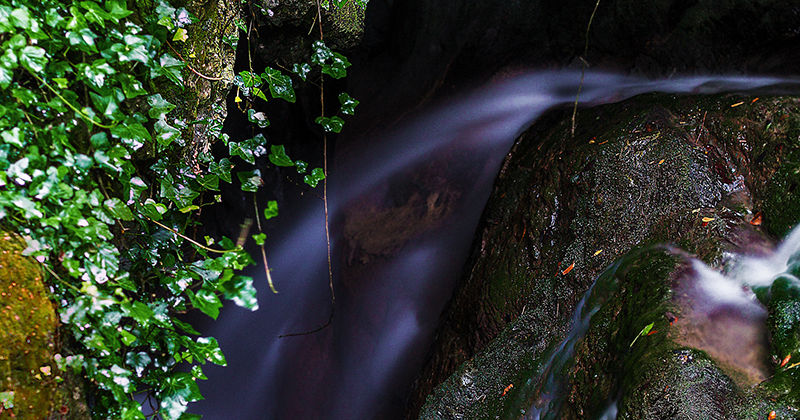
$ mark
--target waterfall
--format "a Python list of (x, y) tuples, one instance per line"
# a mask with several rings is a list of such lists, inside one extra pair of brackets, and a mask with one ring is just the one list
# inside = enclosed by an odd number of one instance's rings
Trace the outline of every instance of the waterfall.
[[(581, 73), (567, 71), (525, 74), (501, 80), (435, 108), (370, 141), (371, 147), (339, 163), (329, 175), (329, 206), (334, 254), (334, 282), (337, 289), (336, 312), (331, 326), (313, 335), (281, 338), (277, 335), (311, 330), (325, 323), (332, 309), (328, 282), (324, 218), (321, 200), (306, 197), (307, 206), (280, 214), (282, 228), (269, 236), (267, 252), (278, 294), (270, 294), (261, 267), (248, 273), (256, 279), (260, 310), (252, 312), (228, 306), (204, 334), (216, 337), (227, 358), (229, 367), (203, 366), (208, 379), (199, 385), (206, 400), (190, 405), (190, 412), (201, 414), (208, 420), (400, 418), (410, 385), (426, 351), (441, 312), (461, 272), (479, 218), (501, 163), (516, 137), (549, 108), (574, 102)], [(409, 182), (402, 176), (422, 164), (443, 161), (455, 152), (460, 161), (442, 169), (445, 178), (458, 180), (460, 187), (457, 208), (436, 226), (410, 238), (368, 283), (351, 289), (342, 277), (343, 220), (349, 207), (366, 196), (387, 195), (397, 183)], [(579, 101), (583, 106), (619, 101), (644, 92), (707, 93), (761, 89), (787, 82), (773, 78), (702, 76), (649, 80), (611, 74), (587, 73)], [(798, 231), (791, 237), (800, 242)], [(613, 404), (608, 413), (617, 411)]]

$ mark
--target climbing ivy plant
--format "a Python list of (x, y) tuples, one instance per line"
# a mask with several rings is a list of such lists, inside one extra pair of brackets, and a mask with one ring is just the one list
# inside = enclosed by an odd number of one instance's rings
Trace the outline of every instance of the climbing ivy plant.
[[(23, 235), (28, 245), (25, 254), (37, 260), (46, 269), (62, 323), (61, 332), (67, 345), (55, 356), (59, 371), (85, 377), (93, 391), (91, 407), (94, 418), (125, 419), (190, 419), (200, 417), (186, 412), (187, 403), (202, 399), (195, 380), (204, 378), (202, 364), (209, 362), (225, 366), (225, 358), (214, 338), (204, 337), (176, 316), (194, 308), (216, 319), (225, 298), (254, 311), (258, 306), (252, 279), (236, 273), (254, 261), (231, 239), (193, 238), (194, 215), (223, 184), (232, 182), (233, 163), (227, 158), (200, 157), (202, 168), (190, 167), (180, 158), (184, 145), (179, 130), (186, 122), (168, 118), (175, 106), (155, 91), (158, 84), (172, 83), (182, 89), (184, 64), (167, 44), (186, 40), (186, 28), (198, 20), (186, 10), (158, 0), (150, 14), (134, 19), (125, 0), (0, 0), (0, 201), (0, 227)], [(263, 73), (241, 72), (234, 83), (249, 98), (295, 100), (292, 77), (269, 67)], [(317, 41), (310, 62), (294, 66), (294, 77), (304, 80), (314, 66), (333, 78), (345, 77), (349, 61)], [(274, 165), (295, 167), (311, 188), (326, 177), (324, 171), (288, 157), (282, 145), (271, 145), (268, 158)], [(228, 142), (230, 154), (252, 164), (266, 143), (262, 135), (240, 142)], [(258, 173), (244, 171), (237, 173), (244, 191), (255, 191), (261, 183)], [(325, 132), (339, 132), (344, 121), (338, 116), (317, 118)], [(358, 102), (343, 93), (339, 98), (341, 115), (351, 114)], [(270, 123), (266, 115), (247, 108), (248, 118), (262, 128)], [(270, 201), (263, 215), (268, 219), (277, 215), (277, 204)], [(4, 392), (1, 403), (9, 409), (14, 396)], [(142, 401), (149, 401), (150, 410), (142, 411)], [(264, 233), (253, 236), (263, 246)], [(345, 0), (333, 1), (339, 7)]]
[(235, 273), (254, 261), (227, 237), (217, 241), (191, 239), (187, 232), (194, 224), (192, 213), (205, 204), (200, 194), (218, 189), (220, 182), (231, 182), (231, 162), (227, 159), (215, 160), (207, 156), (201, 171), (189, 167), (179, 158), (182, 141), (177, 123), (166, 118), (174, 106), (153, 91), (160, 79), (183, 87), (182, 68), (186, 65), (167, 51), (166, 42), (180, 42), (182, 30), (195, 20), (186, 9), (176, 9), (162, 1), (139, 25), (132, 22), (126, 0), (1, 0), (0, 7), (0, 224), (24, 236), (28, 245), (25, 253), (40, 262), (49, 272), (67, 346), (55, 357), (62, 376), (68, 370), (86, 378), (95, 391), (90, 403), (94, 418), (145, 419), (138, 397), (152, 402), (151, 418), (184, 419), (200, 417), (184, 413), (188, 403), (202, 398), (195, 381), (204, 378), (201, 366), (205, 361), (225, 366), (225, 359), (215, 339), (202, 336), (175, 316), (195, 307), (215, 319), (225, 298), (254, 311), (257, 307), (252, 279)]

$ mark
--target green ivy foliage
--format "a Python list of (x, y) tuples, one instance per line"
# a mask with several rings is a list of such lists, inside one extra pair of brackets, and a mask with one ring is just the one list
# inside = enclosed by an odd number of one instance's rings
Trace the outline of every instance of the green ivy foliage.
[(207, 362), (225, 366), (225, 358), (214, 338), (200, 337), (192, 327), (175, 317), (193, 307), (216, 319), (224, 298), (251, 310), (258, 309), (252, 279), (235, 273), (253, 262), (251, 257), (229, 239), (201, 244), (186, 233), (193, 225), (192, 212), (205, 205), (203, 192), (218, 190), (220, 181), (231, 183), (231, 161), (206, 156), (201, 172), (191, 169), (180, 158), (180, 122), (167, 118), (174, 106), (154, 91), (154, 82), (164, 79), (183, 87), (182, 62), (169, 53), (165, 43), (185, 40), (185, 27), (195, 21), (187, 9), (175, 9), (162, 0), (142, 23), (134, 23), (125, 0), (0, 0), (0, 224), (25, 236), (28, 246), (25, 253), (40, 262), (51, 275), (52, 288), (69, 345), (55, 357), (60, 369), (84, 376), (97, 391), (91, 401), (93, 417), (126, 420), (146, 418), (135, 395), (144, 392), (156, 408), (151, 418), (188, 419), (200, 417), (186, 413), (187, 403), (202, 399), (195, 380), (204, 378), (201, 365)]
[[(184, 63), (169, 53), (168, 43), (187, 41), (187, 27), (198, 20), (187, 11), (160, 0), (146, 16), (134, 16), (124, 0), (0, 0), (0, 225), (23, 235), (28, 245), (25, 254), (39, 261), (49, 273), (67, 344), (55, 358), (60, 370), (84, 377), (94, 390), (91, 407), (94, 418), (131, 420), (160, 417), (167, 420), (199, 418), (186, 412), (188, 403), (202, 399), (195, 380), (205, 379), (201, 366), (207, 362), (225, 366), (225, 358), (214, 338), (204, 337), (176, 316), (194, 308), (216, 319), (225, 298), (246, 309), (258, 309), (252, 278), (236, 274), (254, 260), (229, 238), (199, 242), (188, 235), (195, 223), (193, 216), (220, 187), (220, 182), (231, 183), (233, 165), (229, 158), (200, 157), (203, 168), (191, 168), (180, 158), (183, 145), (180, 129), (188, 123), (168, 117), (175, 106), (156, 92), (155, 85), (172, 82), (182, 89)], [(294, 78), (305, 82), (315, 66), (321, 77), (345, 78), (349, 61), (317, 40), (309, 63), (295, 64), (292, 76), (268, 67), (263, 73), (243, 72), (234, 78), (237, 88), (251, 101), (275, 98), (295, 102)], [(231, 154), (251, 164), (263, 153), (276, 166), (294, 167), (312, 189), (325, 178), (324, 170), (290, 158), (282, 145), (271, 145), (268, 153), (263, 135), (235, 143), (222, 137)], [(264, 183), (258, 170), (236, 172), (244, 191), (255, 191)], [(339, 133), (344, 122), (338, 115), (316, 119), (324, 132)], [(345, 93), (339, 96), (341, 115), (352, 115), (358, 102)], [(264, 129), (270, 123), (266, 115), (251, 108), (246, 111), (249, 120)], [(263, 213), (266, 220), (278, 215), (277, 203), (271, 200)], [(145, 415), (136, 394), (143, 394), (154, 409)], [(264, 233), (253, 236), (258, 245), (264, 245)]]

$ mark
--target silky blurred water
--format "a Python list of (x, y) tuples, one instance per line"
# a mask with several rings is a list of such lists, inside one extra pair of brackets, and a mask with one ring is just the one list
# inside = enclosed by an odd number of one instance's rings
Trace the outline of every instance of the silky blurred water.
[[(260, 309), (256, 313), (228, 306), (204, 334), (218, 338), (229, 367), (203, 366), (208, 379), (199, 385), (206, 400), (190, 405), (190, 412), (202, 414), (206, 420), (307, 419), (400, 419), (407, 394), (443, 309), (460, 274), (480, 215), (501, 163), (516, 137), (547, 109), (574, 102), (581, 76), (579, 72), (528, 73), (501, 80), (416, 116), (393, 131), (361, 143), (372, 146), (337, 163), (329, 175), (329, 209), (331, 223), (335, 288), (339, 289), (332, 326), (309, 336), (278, 338), (281, 334), (309, 331), (327, 322), (332, 307), (327, 272), (324, 214), (321, 201), (307, 195), (307, 204), (279, 216), (282, 227), (268, 237), (267, 253), (278, 294), (270, 294), (261, 266), (248, 274), (255, 277)], [(341, 276), (342, 222), (348, 206), (365, 195), (390, 190), (393, 182), (408, 182), (401, 176), (422, 163), (445, 158), (457, 150), (460, 162), (442, 169), (462, 184), (458, 208), (437, 227), (412, 238), (368, 283), (349, 293)], [(583, 106), (617, 101), (645, 92), (706, 93), (749, 90), (776, 85), (786, 81), (768, 78), (699, 76), (650, 81), (612, 74), (587, 73), (580, 99)]]

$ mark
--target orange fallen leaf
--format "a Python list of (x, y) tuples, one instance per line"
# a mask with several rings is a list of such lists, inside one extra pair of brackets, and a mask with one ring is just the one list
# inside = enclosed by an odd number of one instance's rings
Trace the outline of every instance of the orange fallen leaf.
[(743, 102), (740, 102), (736, 103), (730, 106), (732, 107), (736, 107), (741, 105), (745, 103)]
[(776, 413), (773, 409), (769, 414), (768, 416), (768, 420), (774, 420), (776, 417)]
[(759, 100), (759, 97), (757, 97), (751, 101), (751, 104)]
[(785, 356), (782, 360), (779, 367), (783, 367), (789, 362), (791, 358), (791, 354)]
[(675, 322), (679, 321), (678, 320), (678, 317), (672, 313), (670, 312), (665, 312), (665, 315), (669, 322), (671, 327)]
[(704, 217), (700, 220), (702, 220), (702, 222), (707, 223), (716, 219), (709, 217)]
[(607, 143), (609, 141), (607, 140), (605, 141), (604, 141), (600, 143), (598, 143), (598, 145), (602, 145)]
[(754, 226), (758, 226), (761, 225), (762, 221), (762, 213), (760, 212), (758, 212), (753, 218), (750, 222), (750, 224)]
[(652, 335), (658, 332), (657, 330), (653, 330), (651, 331), (646, 335), (648, 336)]
[(665, 159), (661, 159), (658, 163), (660, 165), (664, 163), (665, 161)]
[(574, 267), (575, 264), (574, 261), (571, 265), (564, 270), (562, 271), (562, 275), (565, 275), (569, 273)]
[(507, 394), (507, 392), (511, 390), (513, 387), (513, 383), (509, 385), (504, 389), (504, 390), (502, 394), (503, 396)]
[(603, 249), (599, 249), (601, 250), (597, 250), (593, 255), (594, 256), (596, 256), (603, 252)]

